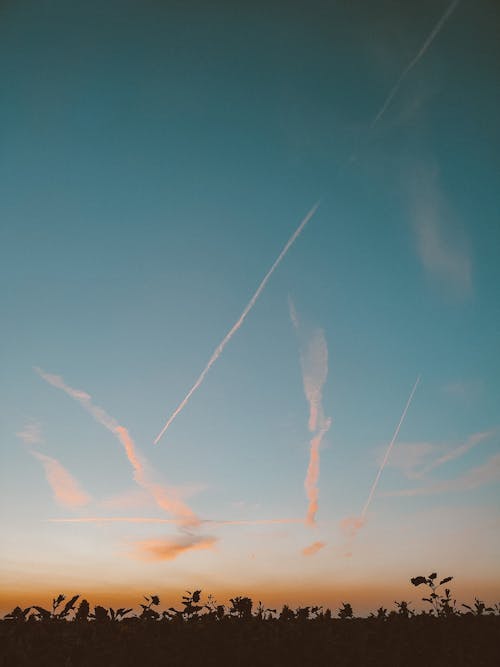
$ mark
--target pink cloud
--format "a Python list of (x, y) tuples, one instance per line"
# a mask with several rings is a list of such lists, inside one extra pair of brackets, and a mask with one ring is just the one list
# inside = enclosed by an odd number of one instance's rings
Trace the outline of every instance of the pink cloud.
[(137, 484), (151, 495), (158, 507), (177, 518), (182, 525), (194, 526), (199, 524), (199, 520), (189, 507), (179, 498), (178, 494), (174, 489), (166, 487), (155, 480), (147, 463), (142, 454), (141, 455), (127, 429), (119, 424), (116, 419), (110, 416), (101, 408), (93, 404), (88, 393), (71, 387), (66, 384), (62, 377), (46, 373), (39, 368), (34, 368), (40, 377), (53, 386), (60, 389), (77, 401), (91, 414), (94, 419), (108, 430), (119, 440), (122, 445), (128, 460), (133, 469), (133, 476)]
[(77, 508), (87, 505), (91, 500), (90, 496), (83, 490), (75, 478), (62, 466), (60, 462), (37, 451), (32, 451), (33, 456), (41, 462), (44, 468), (46, 477), (53, 492), (55, 500), (63, 506), (71, 508)]

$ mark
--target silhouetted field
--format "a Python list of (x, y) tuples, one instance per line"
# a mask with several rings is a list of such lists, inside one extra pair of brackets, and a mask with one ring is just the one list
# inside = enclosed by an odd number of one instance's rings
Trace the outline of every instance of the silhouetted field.
[(54, 599), (50, 610), (35, 605), (24, 609), (17, 607), (0, 621), (1, 667), (38, 666), (86, 667), (91, 665), (130, 666), (142, 665), (207, 666), (312, 665), (352, 666), (385, 665), (403, 667), (410, 665), (471, 666), (500, 665), (500, 605), (488, 607), (478, 599), (471, 605), (458, 605), (447, 588), (441, 593), (441, 587), (452, 579), (447, 577), (438, 583), (436, 572), (427, 577), (415, 577), (411, 581), (414, 586), (427, 585), (427, 594), (423, 599), (429, 606), (428, 610), (416, 613), (406, 601), (395, 602), (395, 608), (390, 611), (382, 607), (366, 618), (356, 618), (349, 602), (334, 612), (320, 607), (300, 607), (293, 610), (286, 605), (280, 610), (265, 609), (260, 602), (256, 608), (249, 597), (234, 597), (229, 606), (219, 605), (210, 597), (202, 603), (201, 591), (186, 592), (179, 609), (171, 608), (161, 611), (159, 596), (146, 597), (140, 614), (133, 614), (131, 609), (115, 609), (96, 606), (91, 610), (87, 601), (75, 596), (68, 600), (62, 595)]

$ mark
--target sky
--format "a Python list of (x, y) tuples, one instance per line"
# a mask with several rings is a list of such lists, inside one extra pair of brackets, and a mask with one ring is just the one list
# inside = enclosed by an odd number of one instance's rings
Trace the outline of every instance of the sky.
[(338, 604), (348, 598), (359, 613), (402, 598), (419, 603), (409, 577), (432, 572), (455, 577), (454, 593), (467, 603), (475, 594), (491, 602), (500, 598), (500, 302), (500, 256), (499, 7), (495, 1), (226, 2), (13, 0), (0, 7), (0, 205), (1, 339), (0, 414), (1, 609), (47, 600), (58, 592), (85, 594), (90, 600), (132, 603), (153, 592), (172, 602), (193, 586), (222, 600), (241, 593), (270, 604)]

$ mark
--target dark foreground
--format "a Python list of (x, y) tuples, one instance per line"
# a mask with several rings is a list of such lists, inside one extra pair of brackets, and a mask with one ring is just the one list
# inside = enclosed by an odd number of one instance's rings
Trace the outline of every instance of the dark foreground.
[(245, 667), (299, 665), (303, 667), (329, 665), (337, 667), (381, 665), (399, 667), (455, 666), (480, 667), (500, 666), (500, 605), (490, 609), (477, 599), (472, 606), (455, 604), (448, 588), (440, 594), (440, 585), (451, 581), (451, 576), (438, 583), (435, 572), (427, 577), (416, 577), (410, 581), (415, 586), (426, 585), (429, 611), (417, 613), (403, 600), (391, 611), (381, 608), (367, 618), (355, 618), (351, 606), (346, 602), (336, 613), (317, 607), (305, 607), (294, 610), (285, 605), (281, 611), (265, 609), (261, 604), (255, 609), (250, 598), (244, 597), (231, 598), (231, 606), (217, 605), (210, 597), (206, 604), (200, 603), (201, 591), (188, 592), (182, 599), (181, 609), (159, 610), (159, 598), (153, 595), (146, 599), (140, 615), (132, 615), (132, 609), (107, 609), (97, 605), (92, 611), (86, 599), (77, 604), (79, 595), (68, 600), (62, 595), (53, 600), (51, 611), (35, 605), (24, 609), (17, 607), (0, 622), (0, 667), (48, 666), (83, 667), (98, 665), (133, 667), (140, 665), (169, 666)]
[(371, 619), (289, 621), (228, 619), (218, 622), (154, 623), (131, 620), (114, 623), (73, 623), (57, 622), (16, 624), (1, 622), (2, 667), (59, 665), (63, 667), (85, 667), (93, 665), (132, 666), (143, 665), (207, 666), (310, 665), (392, 665), (400, 667), (414, 665), (467, 666), (500, 665), (500, 618), (496, 616), (447, 618), (417, 617), (409, 619), (394, 619), (381, 622)]

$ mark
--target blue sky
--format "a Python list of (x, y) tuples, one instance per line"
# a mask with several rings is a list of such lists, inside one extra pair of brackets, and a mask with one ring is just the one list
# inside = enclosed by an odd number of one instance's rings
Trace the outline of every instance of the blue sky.
[[(498, 585), (498, 470), (500, 375), (499, 249), (498, 10), (493, 2), (459, 3), (403, 82), (377, 124), (371, 126), (393, 86), (450, 4), (443, 2), (275, 3), (75, 2), (7, 3), (0, 24), (1, 127), (0, 192), (2, 298), (1, 475), (4, 553), (3, 580), (10, 588), (35, 581), (41, 570), (30, 559), (38, 552), (49, 585), (81, 559), (70, 587), (87, 578), (97, 588), (115, 565), (116, 586), (130, 580), (139, 587), (167, 573), (171, 587), (182, 589), (195, 576), (224, 591), (235, 581), (250, 591), (265, 587), (277, 567), (283, 568), (282, 599), (298, 576), (313, 583), (331, 575), (336, 582), (351, 582), (393, 561), (403, 581), (411, 568), (453, 567), (466, 584), (476, 576), (464, 544), (475, 536), (489, 586)], [(322, 410), (333, 422), (321, 445), (317, 527), (294, 525), (214, 528), (215, 548), (145, 565), (129, 555), (131, 542), (144, 539), (184, 539), (176, 526), (49, 524), (46, 519), (79, 516), (163, 516), (140, 496), (119, 442), (76, 403), (34, 373), (33, 366), (63, 377), (68, 386), (81, 390), (126, 428), (158, 476), (175, 488), (198, 516), (210, 519), (304, 518), (307, 508), (304, 483), (309, 457), (308, 405), (304, 391), (300, 355), (320, 328), (328, 349), (328, 376), (322, 390)], [(290, 235), (318, 199), (321, 204), (197, 392), (156, 447), (151, 443), (241, 312)], [(422, 378), (363, 528), (347, 551), (339, 522), (360, 512), (417, 374)], [(59, 462), (92, 500), (89, 508), (70, 509), (55, 500), (36, 451)], [(479, 435), (486, 436), (420, 477), (411, 476)], [(412, 557), (397, 540), (399, 533), (414, 524)], [(325, 545), (317, 555), (304, 559), (300, 550), (318, 540)], [(301, 321), (301, 333), (294, 331), (288, 310), (291, 297)], [(387, 496), (417, 488), (431, 490), (415, 496)], [(130, 495), (127, 510), (116, 505), (123, 494)]]

